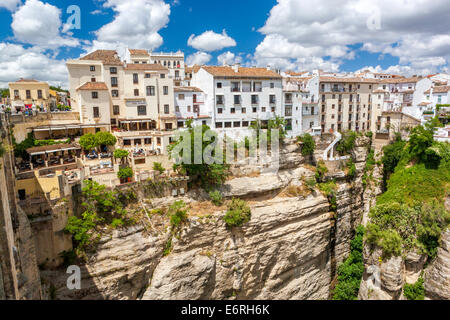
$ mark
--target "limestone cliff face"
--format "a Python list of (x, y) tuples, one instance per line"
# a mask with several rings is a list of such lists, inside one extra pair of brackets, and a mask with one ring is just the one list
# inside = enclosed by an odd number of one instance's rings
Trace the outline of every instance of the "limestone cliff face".
[[(319, 192), (295, 196), (286, 195), (284, 191), (289, 186), (302, 186), (304, 180), (315, 174), (299, 163), (304, 162), (296, 146), (290, 145), (284, 149), (285, 155), (280, 172), (238, 178), (228, 181), (222, 191), (226, 197), (240, 196), (248, 200), (252, 210), (251, 220), (241, 228), (228, 229), (222, 219), (225, 213), (223, 209), (201, 216), (193, 212), (178, 237), (173, 237), (173, 249), (169, 255), (163, 256), (164, 247), (169, 237), (169, 231), (154, 232), (139, 226), (119, 231), (103, 237), (95, 253), (89, 254), (88, 261), (82, 268), (81, 290), (68, 290), (66, 286), (67, 275), (62, 271), (42, 271), (42, 278), (55, 288), (56, 298), (63, 299), (313, 299), (328, 299), (337, 264), (346, 258), (354, 228), (362, 219), (366, 201), (360, 190), (362, 170), (358, 170), (358, 178), (351, 183), (342, 172), (332, 173), (329, 178), (335, 178), (339, 186), (337, 200), (338, 208), (336, 214), (330, 212), (328, 200)], [(188, 203), (198, 200), (202, 196), (191, 194), (182, 199)], [(164, 199), (158, 201), (170, 203), (174, 199)], [(366, 153), (367, 147), (360, 151)]]

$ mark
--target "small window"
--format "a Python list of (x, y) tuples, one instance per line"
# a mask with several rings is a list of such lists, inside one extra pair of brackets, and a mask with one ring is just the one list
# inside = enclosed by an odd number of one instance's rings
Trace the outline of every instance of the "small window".
[(96, 91), (92, 92), (92, 99), (98, 99), (98, 92), (94, 92)]
[(167, 105), (164, 105), (164, 112), (165, 114), (169, 114), (169, 105), (165, 104)]
[(146, 111), (146, 107), (145, 105), (141, 105), (137, 107), (138, 115), (139, 116), (145, 116), (147, 114)]
[(38, 95), (38, 99), (42, 99), (43, 98), (42, 94), (42, 90), (39, 90), (37, 91)]
[(155, 96), (155, 87), (153, 86), (147, 86), (146, 89), (147, 96)]
[(96, 70), (96, 67), (94, 66), (90, 66), (90, 70), (91, 72)]
[(163, 86), (163, 93), (164, 95), (168, 95), (169, 93), (169, 91), (168, 86)]
[(113, 115), (119, 115), (120, 113), (120, 109), (119, 105), (113, 105)]
[(217, 127), (215, 128), (223, 128), (223, 123), (221, 122), (216, 122), (215, 126)]
[(248, 127), (249, 126), (249, 122), (247, 121), (243, 121), (242, 123), (242, 127)]
[(218, 108), (218, 114), (222, 114), (223, 113), (223, 109), (222, 108)]
[(232, 122), (225, 122), (225, 128), (231, 128), (232, 126)]
[(180, 107), (177, 105), (175, 108), (176, 113), (177, 112), (180, 112)]
[(134, 89), (134, 96), (139, 96), (139, 89)]
[(133, 75), (133, 82), (134, 84), (138, 84), (139, 80), (138, 82), (138, 75), (139, 74), (135, 73)]
[(184, 100), (185, 99), (185, 95), (183, 94), (178, 94), (178, 99), (180, 100)]
[(112, 97), (118, 97), (119, 95), (119, 91), (117, 90), (113, 90), (111, 91)]
[(241, 125), (240, 121), (235, 121), (237, 122), (233, 122), (233, 127), (241, 127)]
[(273, 89), (274, 87), (274, 83), (270, 83), (270, 88)]
[(117, 68), (115, 67), (110, 67), (110, 73), (113, 74), (117, 74)]
[(27, 99), (31, 99), (31, 91), (30, 90), (26, 90), (26, 97)]
[(230, 111), (231, 114), (235, 114), (235, 108), (231, 108)]
[(99, 111), (99, 107), (93, 107), (93, 117), (95, 118), (99, 118), (100, 116)]
[(166, 75), (164, 74), (160, 74), (160, 78), (163, 79), (164, 79)]
[(244, 108), (246, 107), (242, 108), (241, 112), (244, 114), (246, 113), (246, 108)]
[(222, 83), (220, 82), (217, 83), (217, 88), (220, 88), (218, 89), (222, 88)]
[(151, 74), (147, 73), (145, 74), (145, 78), (151, 78)]
[(111, 77), (111, 86), (113, 87), (117, 87), (118, 85), (118, 78), (116, 77)]

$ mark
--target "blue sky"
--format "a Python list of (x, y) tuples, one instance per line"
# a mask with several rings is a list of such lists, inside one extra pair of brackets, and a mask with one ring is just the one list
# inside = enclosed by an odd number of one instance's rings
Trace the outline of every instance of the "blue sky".
[[(324, 0), (320, 1), (300, 0), (230, 0), (226, 1), (204, 0), (86, 0), (82, 1), (64, 0), (3, 0), (0, 4), (0, 48), (4, 52), (0, 56), (0, 68), (6, 70), (0, 77), (0, 85), (20, 76), (38, 77), (51, 82), (64, 84), (66, 76), (63, 63), (67, 59), (76, 58), (89, 51), (97, 49), (144, 48), (159, 51), (184, 51), (188, 63), (215, 64), (239, 62), (244, 65), (271, 66), (286, 70), (304, 71), (317, 68), (335, 72), (350, 72), (369, 67), (375, 71), (398, 73), (408, 75), (447, 71), (450, 47), (450, 14), (445, 0), (435, 0), (424, 9), (424, 0), (410, 0), (405, 8), (404, 0)], [(71, 14), (66, 13), (67, 7), (75, 3), (81, 8), (81, 29), (65, 30), (64, 25)], [(38, 64), (45, 66), (54, 66), (53, 71), (39, 74)], [(375, 28), (368, 25), (371, 20), (375, 21)]]

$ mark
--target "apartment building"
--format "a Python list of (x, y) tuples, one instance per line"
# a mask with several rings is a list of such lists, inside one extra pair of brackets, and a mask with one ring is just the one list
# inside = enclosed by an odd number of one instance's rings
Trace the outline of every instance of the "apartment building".
[(233, 66), (203, 66), (197, 72), (193, 73), (191, 84), (196, 87), (200, 88), (206, 95), (205, 103), (207, 110), (211, 110), (212, 118), (213, 128), (222, 135), (226, 134), (236, 140), (241, 140), (245, 135), (249, 135), (251, 131), (249, 128), (252, 121), (259, 120), (263, 126), (268, 124), (268, 120), (283, 115), (283, 91), (282, 76), (268, 68), (247, 68), (235, 65)]
[(178, 86), (182, 85), (182, 82), (185, 78), (185, 70), (184, 53), (180, 51), (176, 52), (171, 52), (167, 53), (163, 52), (150, 52), (150, 63), (157, 63), (165, 67), (169, 70), (170, 77), (174, 80), (174, 85)]
[(128, 148), (144, 146), (159, 153), (165, 153), (172, 136), (172, 130), (176, 129), (177, 119), (175, 114), (173, 88), (173, 80), (169, 78), (169, 70), (161, 65), (144, 61), (144, 51), (130, 51), (130, 59), (138, 59), (130, 63), (121, 61), (115, 50), (98, 50), (77, 60), (69, 60), (67, 63), (72, 104), (73, 108), (80, 113), (80, 123), (95, 125), (96, 132), (106, 125), (105, 131), (110, 127), (118, 139), (118, 144), (122, 147)]
[(211, 127), (212, 123), (211, 122), (212, 118), (211, 113), (206, 107), (205, 102), (206, 101), (204, 92), (200, 89), (196, 87), (174, 87), (175, 105), (175, 110), (177, 118), (177, 127), (180, 128), (186, 127), (186, 122), (191, 119), (194, 126), (201, 125), (207, 125)]
[(372, 120), (383, 110), (373, 107), (372, 94), (374, 87), (378, 81), (373, 79), (368, 79), (356, 77), (351, 78), (329, 77), (321, 76), (319, 79), (319, 95), (320, 120), (322, 132), (332, 132), (349, 130), (358, 131), (369, 131), (374, 130)]
[(23, 79), (23, 78), (17, 81), (9, 83), (9, 88), (11, 100), (11, 104), (13, 108), (19, 109), (25, 107), (33, 107), (31, 106), (39, 107), (47, 109), (49, 102), (49, 86), (47, 82), (38, 81), (33, 79)]

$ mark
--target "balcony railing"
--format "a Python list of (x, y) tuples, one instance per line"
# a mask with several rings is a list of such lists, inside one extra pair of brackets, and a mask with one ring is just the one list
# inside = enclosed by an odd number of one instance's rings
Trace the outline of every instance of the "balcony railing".
[(314, 116), (319, 114), (318, 110), (302, 110), (302, 115), (305, 116)]

